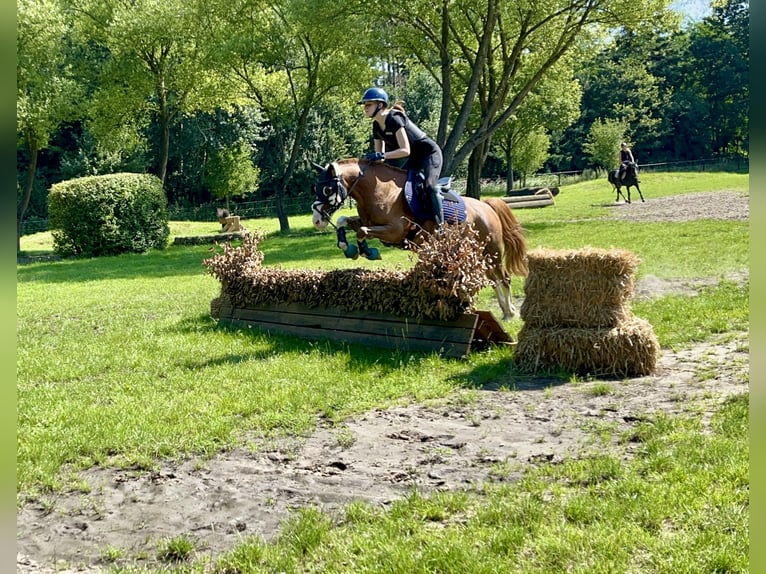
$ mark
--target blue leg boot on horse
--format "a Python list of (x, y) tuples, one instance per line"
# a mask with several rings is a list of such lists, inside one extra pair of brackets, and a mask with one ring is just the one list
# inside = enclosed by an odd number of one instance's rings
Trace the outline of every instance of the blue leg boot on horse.
[[(354, 244), (348, 242), (346, 236), (346, 229), (344, 225), (339, 225), (337, 228), (337, 246), (343, 251), (346, 258), (357, 259), (359, 254), (359, 248)], [(341, 220), (339, 219), (338, 223), (340, 224)]]

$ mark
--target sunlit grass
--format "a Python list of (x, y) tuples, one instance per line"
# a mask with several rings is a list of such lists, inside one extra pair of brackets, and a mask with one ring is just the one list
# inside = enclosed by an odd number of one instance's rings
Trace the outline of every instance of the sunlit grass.
[[(17, 489), (20, 504), (71, 488), (88, 489), (74, 473), (95, 464), (151, 469), (164, 459), (189, 456), (203, 459), (261, 436), (302, 436), (312, 431), (319, 416), (340, 424), (346, 416), (389, 405), (444, 398), (456, 390), (516, 387), (512, 349), (499, 347), (458, 362), (429, 355), (263, 334), (256, 330), (220, 326), (210, 316), (210, 302), (221, 289), (201, 264), (214, 247), (169, 245), (166, 250), (112, 257), (39, 262), (17, 266)], [(389, 513), (360, 504), (349, 506), (340, 524), (313, 508), (299, 512), (273, 545), (255, 539), (236, 548), (219, 564), (217, 572), (300, 571), (347, 572), (439, 572), (747, 571), (746, 473), (746, 408), (734, 400), (714, 419), (714, 433), (700, 432), (699, 420), (657, 419), (624, 440), (641, 446), (635, 461), (629, 463), (606, 456), (546, 468), (517, 485), (488, 486), (476, 497), (456, 492), (426, 498), (416, 494), (392, 505)], [(634, 223), (604, 219), (611, 196), (598, 181), (564, 187), (554, 207), (516, 212), (527, 230), (530, 248), (625, 247), (640, 256), (638, 276), (654, 275), (666, 279), (703, 277), (721, 280), (693, 297), (675, 295), (633, 303), (634, 314), (650, 321), (665, 350), (749, 328), (749, 286), (723, 279), (750, 266), (748, 222), (702, 221), (668, 224)], [(383, 247), (383, 261), (346, 260), (336, 246), (334, 232), (315, 232), (308, 215), (291, 217), (291, 234), (281, 234), (276, 218), (245, 221), (245, 226), (264, 232), (265, 265), (327, 269), (364, 266), (397, 267), (411, 264), (410, 252)], [(747, 176), (707, 174), (645, 174), (646, 195), (747, 188)], [(195, 549), (181, 536), (159, 549), (170, 561), (161, 571), (193, 571), (187, 561)], [(171, 237), (217, 233), (218, 223), (170, 222)], [(52, 252), (50, 232), (22, 237), (22, 249), (32, 255)], [(478, 307), (499, 312), (490, 287), (481, 292)], [(337, 440), (341, 448), (355, 439), (339, 425)], [(592, 386), (591, 395), (609, 394), (618, 384)], [(514, 339), (523, 322), (517, 319), (504, 324)], [(105, 556), (122, 560), (122, 551), (105, 548)], [(523, 278), (514, 278), (514, 293), (523, 293)], [(507, 477), (512, 469), (497, 467), (497, 478)]]

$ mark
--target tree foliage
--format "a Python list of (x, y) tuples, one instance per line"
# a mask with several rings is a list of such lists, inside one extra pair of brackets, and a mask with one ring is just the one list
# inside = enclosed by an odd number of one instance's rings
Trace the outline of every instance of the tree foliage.
[(620, 145), (625, 138), (626, 124), (619, 120), (611, 119), (599, 119), (592, 124), (584, 145), (583, 147), (590, 160), (592, 166), (609, 170), (618, 165), (619, 153)]
[(27, 147), (29, 158), (25, 182), (17, 199), (17, 251), (23, 222), (33, 189), (39, 153), (49, 145), (52, 134), (68, 119), (75, 116), (80, 90), (68, 60), (67, 43), (70, 27), (63, 11), (55, 0), (20, 0), (17, 4), (17, 23), (16, 84), (17, 88), (16, 111), (17, 133), (21, 146)]
[(315, 177), (306, 160), (324, 162), (368, 151), (371, 127), (355, 102), (369, 85), (383, 85), (395, 99), (403, 99), (409, 115), (444, 147), (444, 175), (468, 174), (467, 194), (478, 196), (479, 182), (490, 158), (496, 174), (506, 166), (510, 183), (524, 149), (535, 149), (544, 132), (552, 140), (546, 170), (581, 169), (596, 158), (586, 146), (595, 122), (619, 122), (644, 163), (748, 153), (749, 71), (749, 1), (715, 0), (710, 16), (686, 27), (665, 8), (668, 0), (460, 0), (386, 0), (335, 2), (321, 0), (19, 0), (17, 16), (17, 115), (18, 227), (20, 232), (25, 211), (45, 218), (47, 188), (54, 182), (77, 176), (124, 171), (146, 171), (160, 176), (172, 205), (195, 207), (219, 196), (226, 165), (215, 155), (242, 142), (254, 149), (253, 162), (259, 172), (257, 195), (276, 198), (281, 230), (289, 231), (284, 198), (308, 193)]

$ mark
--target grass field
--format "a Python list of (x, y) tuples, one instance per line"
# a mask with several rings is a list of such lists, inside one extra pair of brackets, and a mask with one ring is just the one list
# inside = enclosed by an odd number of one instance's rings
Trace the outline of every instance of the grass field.
[[(202, 265), (210, 246), (170, 246), (166, 250), (104, 258), (36, 262), (17, 266), (17, 494), (19, 506), (72, 489), (87, 490), (76, 471), (98, 465), (152, 469), (158, 461), (193, 454), (206, 458), (241, 443), (244, 432), (255, 431), (265, 436), (303, 435), (312, 431), (319, 415), (333, 421), (377, 407), (447, 396), (453, 392), (490, 383), (512, 358), (512, 349), (497, 348), (462, 361), (321, 341), (315, 342), (216, 325), (208, 310), (220, 287)], [(641, 429), (642, 455), (629, 463), (608, 456), (543, 468), (517, 485), (487, 485), (482, 497), (456, 492), (430, 497), (414, 494), (385, 513), (362, 505), (350, 507), (341, 525), (312, 508), (302, 512), (273, 544), (255, 540), (244, 543), (217, 565), (167, 564), (155, 571), (280, 572), (376, 572), (383, 561), (392, 572), (747, 572), (747, 399), (730, 400), (716, 415), (710, 432), (700, 433), (700, 417), (671, 417)], [(531, 248), (624, 247), (640, 256), (639, 276), (654, 275), (662, 279), (720, 278), (696, 297), (670, 296), (635, 304), (634, 313), (652, 323), (664, 349), (675, 348), (725, 333), (747, 331), (749, 323), (749, 288), (723, 279), (726, 275), (749, 267), (749, 222), (706, 220), (677, 223), (633, 223), (602, 219), (613, 196), (602, 182), (585, 182), (562, 188), (554, 207), (519, 212)], [(367, 265), (408, 266), (410, 253), (382, 247), (383, 262), (344, 260), (331, 233), (314, 232), (308, 215), (290, 218), (291, 234), (282, 235), (275, 218), (243, 222), (265, 233), (263, 264), (324, 269)], [(641, 182), (653, 196), (721, 190), (748, 190), (748, 176), (729, 174), (649, 174)], [(29, 256), (49, 255), (53, 246), (49, 232), (22, 237), (22, 251)], [(171, 222), (171, 236), (215, 234), (218, 223)], [(479, 307), (499, 312), (490, 288), (481, 293)], [(513, 336), (522, 325), (518, 318), (504, 325)], [(176, 540), (170, 555), (183, 554), (184, 540)], [(521, 294), (524, 281), (514, 278), (514, 293)]]

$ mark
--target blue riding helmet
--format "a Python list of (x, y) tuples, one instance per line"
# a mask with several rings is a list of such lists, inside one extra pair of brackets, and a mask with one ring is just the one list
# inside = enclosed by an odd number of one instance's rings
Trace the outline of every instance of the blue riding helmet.
[(381, 88), (372, 87), (366, 90), (362, 98), (357, 104), (363, 104), (370, 101), (378, 101), (382, 102), (388, 106), (389, 99), (387, 93)]

